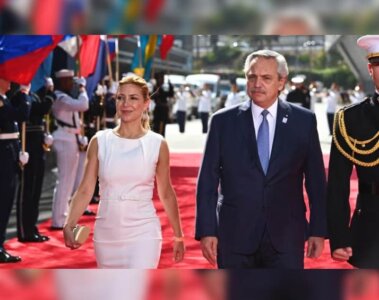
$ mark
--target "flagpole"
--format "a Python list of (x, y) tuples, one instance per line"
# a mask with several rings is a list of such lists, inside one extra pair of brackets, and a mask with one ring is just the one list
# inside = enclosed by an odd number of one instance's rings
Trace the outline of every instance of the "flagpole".
[(105, 40), (106, 54), (108, 70), (110, 81), (111, 85), (113, 81), (112, 70), (111, 62), (110, 57), (110, 52), (108, 42), (107, 36), (105, 34)]
[[(79, 35), (76, 35), (76, 40), (78, 52), (76, 61), (78, 70), (77, 71), (78, 78), (82, 77), (81, 76), (80, 63), (80, 53), (81, 49), (80, 44)], [(85, 136), (84, 125), (84, 112), (81, 112), (79, 113), (80, 117), (80, 135), (84, 137)], [(79, 146), (79, 150), (82, 151), (86, 151), (86, 149), (80, 145)]]
[[(107, 64), (110, 82), (110, 87), (112, 87), (113, 83), (113, 75), (111, 62), (109, 45), (107, 36), (105, 34), (105, 48), (106, 52)], [(102, 123), (105, 128), (106, 124), (106, 114), (104, 102), (104, 96), (103, 94), (101, 101), (101, 105), (103, 106), (103, 110)], [(117, 69), (117, 61), (116, 64), (116, 72), (118, 72)], [(118, 74), (116, 74), (116, 81), (118, 77)], [(117, 51), (116, 53), (116, 58), (117, 56)]]
[(115, 63), (116, 65), (115, 78), (116, 82), (118, 82), (120, 77), (119, 76), (119, 39), (117, 36), (115, 39), (115, 49), (116, 59)]
[(142, 54), (141, 43), (141, 39), (140, 35), (137, 35), (137, 44), (138, 48), (139, 62), (139, 68), (142, 68)]
[(76, 35), (76, 41), (77, 49), (78, 49), (76, 62), (77, 68), (77, 75), (80, 79), (81, 74), (80, 67), (80, 50), (81, 52), (80, 43), (79, 37), (80, 36)]

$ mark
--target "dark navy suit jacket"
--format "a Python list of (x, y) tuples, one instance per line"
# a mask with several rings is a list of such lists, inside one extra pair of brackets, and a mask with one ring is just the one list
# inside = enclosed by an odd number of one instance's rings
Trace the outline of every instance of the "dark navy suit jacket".
[[(279, 100), (275, 133), (267, 175), (263, 173), (258, 153), (250, 100), (239, 105), (219, 111), (213, 115), (198, 180), (197, 191), (196, 239), (207, 236), (216, 236), (219, 240), (219, 252), (228, 249), (233, 252), (244, 254), (251, 254), (258, 248), (262, 231), (262, 224), (266, 225), (273, 247), (279, 251), (297, 251), (304, 248), (304, 241), (309, 236), (325, 237), (327, 233), (326, 216), (326, 181), (322, 154), (318, 136), (315, 114), (310, 111)], [(310, 204), (310, 223), (306, 219), (306, 207), (304, 202), (303, 189), (304, 180)]]

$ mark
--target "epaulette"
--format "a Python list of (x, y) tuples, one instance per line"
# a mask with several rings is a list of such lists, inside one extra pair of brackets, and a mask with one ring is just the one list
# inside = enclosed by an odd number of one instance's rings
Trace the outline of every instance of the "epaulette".
[(340, 109), (341, 110), (347, 111), (348, 110), (353, 109), (366, 103), (367, 101), (368, 103), (371, 99), (370, 97), (366, 97), (365, 99), (359, 102), (353, 103), (345, 106)]
[[(359, 166), (366, 167), (374, 167), (379, 165), (379, 158), (376, 158), (375, 160), (367, 162), (357, 158), (356, 155), (366, 157), (372, 154), (379, 149), (379, 131), (372, 137), (368, 139), (364, 140), (359, 140), (349, 135), (347, 131), (344, 116), (345, 118), (345, 112), (356, 107), (361, 105), (370, 100), (369, 97), (362, 101), (348, 106), (340, 109), (336, 114), (334, 119), (333, 132), (333, 140), (339, 152), (348, 159), (355, 164)], [(341, 144), (342, 140), (345, 144), (347, 148), (346, 150)]]

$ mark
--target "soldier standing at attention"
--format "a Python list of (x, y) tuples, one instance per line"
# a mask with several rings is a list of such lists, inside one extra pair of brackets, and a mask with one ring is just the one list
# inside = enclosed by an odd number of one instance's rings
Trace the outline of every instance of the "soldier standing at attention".
[(291, 81), (295, 88), (291, 91), (288, 94), (286, 100), (287, 101), (294, 104), (297, 104), (305, 108), (310, 109), (311, 107), (311, 97), (308, 89), (305, 87), (304, 82), (305, 78), (301, 76), (296, 76), (291, 79)]
[(45, 130), (44, 117), (50, 110), (55, 97), (53, 90), (54, 86), (50, 77), (46, 83), (37, 93), (29, 92), (31, 103), (30, 115), (26, 125), (26, 150), (29, 154), (29, 160), (22, 170), (21, 175), (17, 198), (17, 233), (19, 242), (43, 242), (49, 240), (48, 236), (41, 235), (38, 230), (37, 225), (39, 213), (39, 205), (42, 189), (45, 167), (45, 140)]
[(65, 220), (69, 202), (74, 186), (75, 179), (78, 169), (80, 147), (86, 146), (81, 142), (84, 140), (81, 135), (79, 112), (86, 111), (89, 107), (89, 102), (84, 81), (80, 86), (78, 99), (71, 98), (70, 94), (74, 84), (74, 71), (64, 69), (57, 72), (55, 75), (57, 82), (55, 94), (57, 98), (53, 104), (52, 111), (58, 127), (53, 133), (54, 141), (53, 147), (56, 153), (57, 158), (58, 176), (53, 198), (52, 215), (52, 229), (58, 230), (62, 228)]
[(10, 87), (10, 82), (0, 78), (0, 167), (0, 193), (1, 197), (0, 206), (0, 263), (12, 263), (21, 261), (21, 257), (11, 255), (5, 250), (4, 245), (6, 230), (11, 212), (15, 196), (16, 188), (17, 175), (19, 171), (19, 157), (20, 147), (19, 132), (17, 122), (24, 122), (28, 117), (30, 104), (28, 96), (24, 93), (15, 101), (7, 99), (6, 94)]
[(155, 107), (153, 115), (153, 131), (162, 135), (165, 136), (165, 131), (166, 125), (169, 121), (169, 111), (168, 98), (173, 97), (174, 95), (174, 91), (173, 87), (170, 82), (168, 84), (164, 84), (164, 73), (158, 73), (156, 77), (156, 81), (157, 83), (151, 96), (151, 97), (155, 102), (156, 106)]
[[(379, 140), (379, 35), (362, 36), (358, 41), (358, 46), (367, 50), (368, 54), (368, 70), (375, 86), (375, 93), (373, 97), (368, 97), (361, 102), (349, 106), (341, 109), (336, 113), (333, 134), (333, 141), (331, 150), (329, 167), (328, 200), (327, 210), (328, 214), (328, 222), (331, 250), (333, 259), (340, 261), (347, 261), (355, 267), (364, 268), (379, 268)], [(358, 196), (352, 220), (350, 222), (350, 206), (349, 202), (350, 188), (350, 179), (354, 166), (356, 170), (359, 184)]]

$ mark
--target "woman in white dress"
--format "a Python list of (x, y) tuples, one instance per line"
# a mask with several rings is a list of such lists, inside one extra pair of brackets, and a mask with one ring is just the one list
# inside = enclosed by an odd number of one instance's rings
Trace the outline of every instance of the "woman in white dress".
[(99, 177), (100, 201), (94, 229), (94, 245), (97, 264), (99, 268), (135, 268), (144, 269), (157, 268), (160, 256), (162, 244), (161, 226), (152, 201), (154, 181), (156, 177), (159, 197), (162, 202), (174, 232), (173, 245), (175, 262), (182, 261), (184, 253), (183, 235), (180, 220), (177, 199), (170, 180), (169, 151), (167, 143), (162, 136), (149, 130), (148, 110), (150, 102), (147, 83), (140, 76), (129, 76), (123, 78), (119, 83), (119, 87), (116, 97), (116, 104), (117, 114), (121, 123), (113, 129), (108, 129), (98, 132), (91, 141), (88, 148), (84, 177), (70, 204), (70, 209), (64, 227), (65, 245), (73, 250), (81, 246), (74, 239), (73, 230), (91, 198), (95, 187), (97, 177)]

